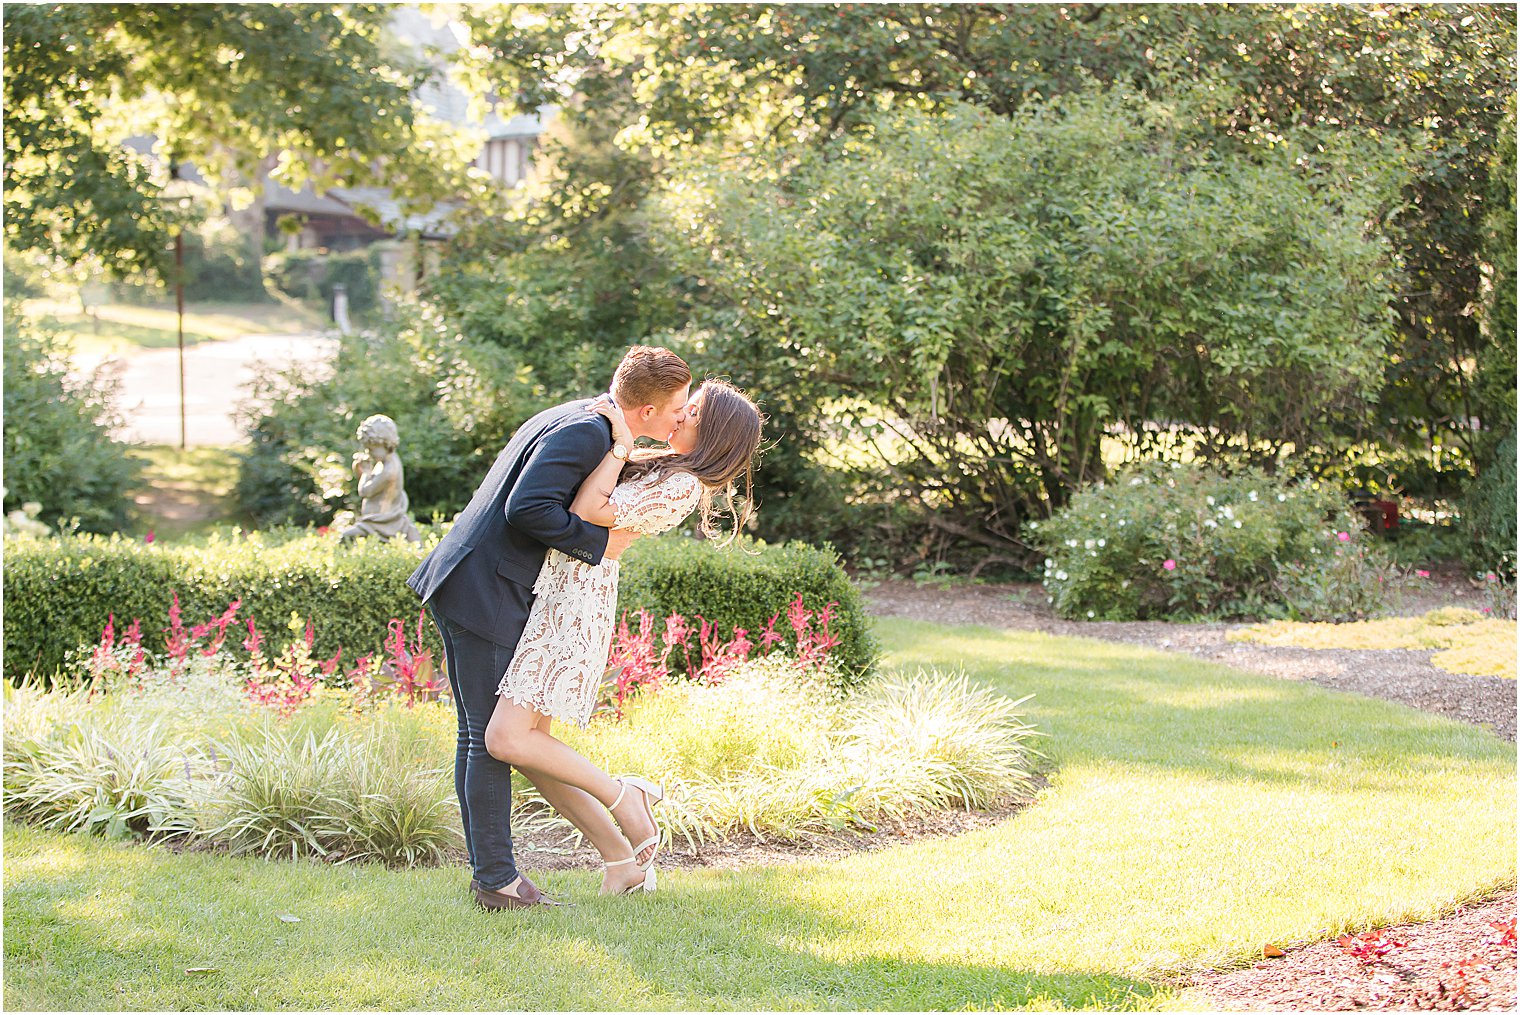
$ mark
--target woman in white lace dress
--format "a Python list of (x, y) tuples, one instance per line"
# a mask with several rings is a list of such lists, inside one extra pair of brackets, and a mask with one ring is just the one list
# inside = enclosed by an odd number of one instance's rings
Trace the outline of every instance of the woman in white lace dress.
[[(601, 853), (604, 863), (603, 894), (655, 889), (654, 859), (660, 838), (651, 807), (663, 797), (663, 788), (633, 775), (614, 779), (548, 732), (554, 719), (587, 725), (605, 670), (614, 629), (619, 561), (610, 556), (593, 566), (550, 548), (534, 588), (536, 598), (514, 656), (498, 690), (499, 698), (486, 732), (486, 747), (495, 758), (527, 771), (550, 804), (571, 820)], [(708, 381), (691, 397), (684, 420), (670, 436), (668, 450), (636, 452), (628, 462), (613, 452), (632, 445), (632, 437), (616, 406), (604, 396), (590, 407), (612, 421), (615, 447), (583, 483), (569, 510), (593, 524), (651, 534), (671, 530), (700, 508), (704, 530), (713, 532), (713, 496), (745, 477), (744, 505), (749, 503), (753, 458), (760, 441), (761, 415), (746, 395), (723, 381)]]

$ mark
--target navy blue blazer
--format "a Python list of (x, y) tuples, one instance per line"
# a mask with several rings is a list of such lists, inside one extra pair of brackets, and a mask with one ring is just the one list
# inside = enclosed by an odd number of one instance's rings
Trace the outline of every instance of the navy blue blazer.
[(549, 546), (589, 564), (599, 564), (607, 545), (608, 530), (580, 519), (567, 510), (581, 484), (612, 445), (611, 423), (600, 415), (585, 412), (589, 399), (562, 404), (535, 415), (517, 430), (447, 534), (406, 582), (433, 609), (481, 637), (503, 645), (520, 630), (522, 619), (502, 616), (516, 599), (503, 593), (508, 581), (530, 588), (535, 584)]

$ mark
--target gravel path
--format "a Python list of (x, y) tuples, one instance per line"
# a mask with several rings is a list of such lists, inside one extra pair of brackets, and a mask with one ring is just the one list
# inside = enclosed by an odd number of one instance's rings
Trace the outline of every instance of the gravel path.
[[(918, 586), (908, 581), (891, 579), (864, 589), (870, 611), (875, 614), (947, 624), (972, 624), (1123, 642), (1185, 653), (1287, 680), (1308, 680), (1326, 687), (1377, 697), (1480, 726), (1513, 743), (1516, 739), (1516, 681), (1499, 677), (1453, 674), (1430, 665), (1431, 650), (1298, 649), (1227, 641), (1228, 633), (1249, 625), (1235, 623), (1105, 622), (1070, 622), (1053, 615), (1038, 584)], [(1447, 578), (1433, 583), (1429, 591), (1407, 600), (1401, 612), (1414, 615), (1446, 604), (1477, 608), (1480, 596), (1460, 579)]]
[[(235, 424), (234, 412), (256, 375), (295, 364), (320, 365), (334, 357), (339, 340), (327, 334), (250, 334), (237, 339), (203, 342), (187, 347), (184, 354), (186, 435), (187, 445), (238, 445), (246, 440)], [(76, 356), (72, 367), (81, 375), (102, 366), (122, 383), (119, 402), (126, 423), (116, 439), (153, 444), (178, 445), (180, 438), (179, 354), (177, 349), (138, 349), (129, 354), (108, 357)]]

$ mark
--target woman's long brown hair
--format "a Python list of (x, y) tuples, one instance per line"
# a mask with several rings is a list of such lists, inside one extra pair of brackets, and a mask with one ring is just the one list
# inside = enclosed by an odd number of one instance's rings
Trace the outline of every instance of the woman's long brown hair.
[[(743, 392), (724, 380), (710, 379), (701, 386), (703, 400), (697, 425), (697, 440), (692, 450), (685, 454), (667, 450), (638, 450), (621, 474), (621, 481), (633, 480), (649, 474), (682, 471), (692, 474), (701, 482), (703, 489), (700, 505), (702, 531), (712, 539), (718, 536), (713, 505), (714, 494), (725, 492), (736, 527), (729, 541), (744, 528), (753, 512), (753, 458), (760, 444), (763, 419), (757, 407)], [(743, 497), (737, 497), (733, 485), (742, 475), (744, 483)]]

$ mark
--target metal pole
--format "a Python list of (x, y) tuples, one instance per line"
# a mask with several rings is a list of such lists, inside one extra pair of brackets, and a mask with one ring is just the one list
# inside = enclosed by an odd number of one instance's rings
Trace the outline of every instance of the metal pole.
[(187, 444), (185, 377), (184, 354), (184, 328), (183, 245), (181, 228), (175, 234), (175, 280), (177, 311), (179, 376), (181, 431), (181, 451), (186, 450)]

